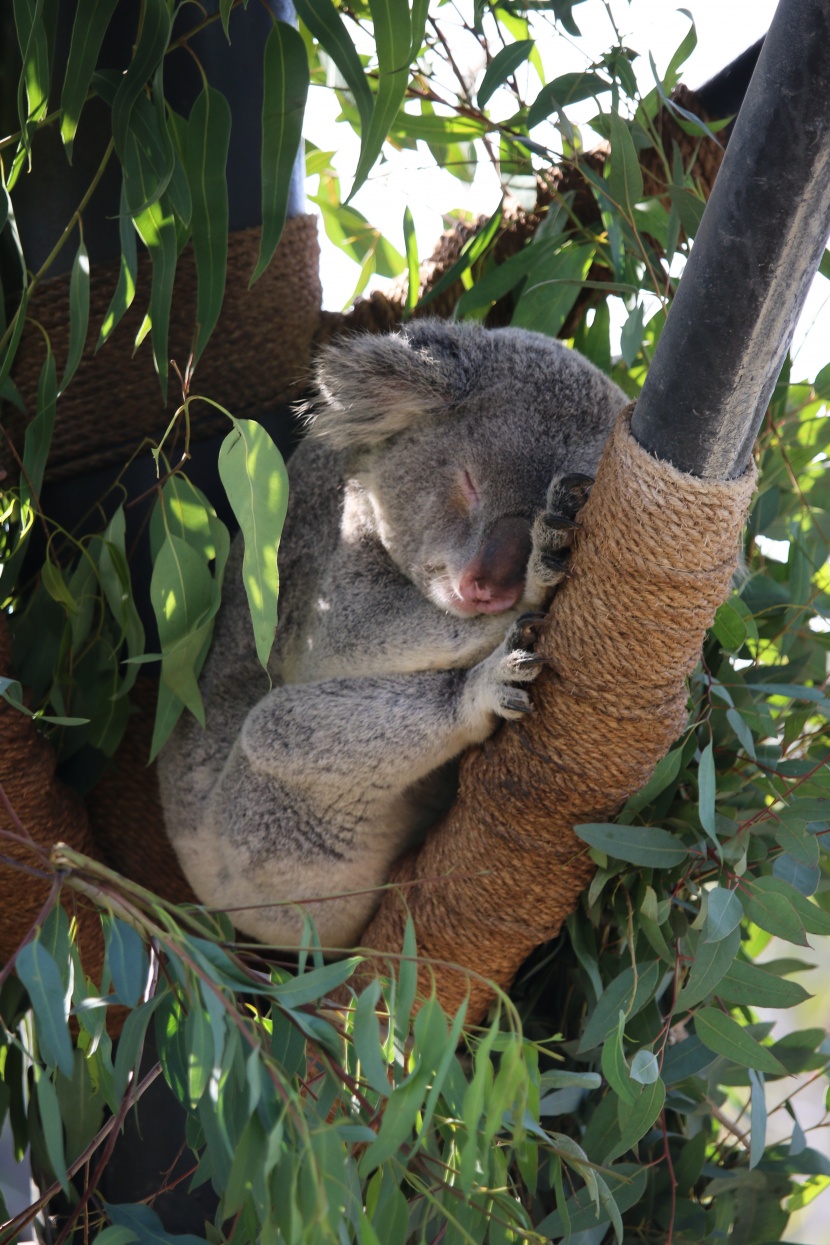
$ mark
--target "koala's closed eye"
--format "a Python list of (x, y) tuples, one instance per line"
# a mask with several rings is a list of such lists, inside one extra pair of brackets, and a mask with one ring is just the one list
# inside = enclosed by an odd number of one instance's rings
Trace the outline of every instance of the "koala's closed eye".
[(183, 716), (159, 762), (167, 829), (194, 891), (208, 904), (231, 907), (240, 930), (275, 945), (296, 945), (303, 928), (295, 903), (310, 911), (324, 946), (353, 946), (370, 917), (394, 859), (438, 816), (453, 792), (450, 764), (464, 748), (487, 737), (500, 718), (520, 718), (533, 707), (530, 685), (539, 668), (530, 652), (537, 613), (564, 572), (576, 514), (624, 395), (590, 363), (550, 338), (517, 329), (488, 331), (476, 324), (417, 321), (395, 336), (354, 338), (322, 352), (309, 435), (289, 464), (292, 493), (280, 547), (280, 623), (269, 668), (271, 687), (258, 664), (242, 578), (242, 545), (236, 540), (227, 566), (223, 603), (201, 684), (206, 728)]

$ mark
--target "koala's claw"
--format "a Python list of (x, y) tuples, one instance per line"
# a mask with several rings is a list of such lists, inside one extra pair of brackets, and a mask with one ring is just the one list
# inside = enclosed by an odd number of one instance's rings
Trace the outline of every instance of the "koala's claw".
[(582, 525), (574, 519), (565, 515), (554, 513), (549, 511), (542, 514), (542, 521), (547, 527), (557, 531), (570, 531), (581, 528)]
[(535, 643), (540, 629), (545, 620), (546, 615), (542, 612), (533, 611), (522, 614), (512, 626), (504, 645), (508, 650), (515, 649), (531, 649)]
[(515, 689), (502, 698), (499, 713), (501, 717), (510, 720), (516, 720), (528, 714), (533, 712), (533, 706), (527, 694), (519, 689)]
[(569, 562), (569, 551), (566, 549), (559, 552), (544, 552), (540, 553), (540, 558), (543, 564), (561, 577), (567, 573)]

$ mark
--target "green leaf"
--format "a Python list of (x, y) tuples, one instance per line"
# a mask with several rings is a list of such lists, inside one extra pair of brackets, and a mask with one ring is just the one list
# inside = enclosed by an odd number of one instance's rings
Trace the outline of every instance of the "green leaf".
[(756, 965), (737, 960), (731, 966), (718, 985), (718, 996), (734, 1005), (770, 1008), (791, 1008), (813, 997), (799, 983), (786, 980)]
[(662, 1111), (666, 1095), (665, 1085), (662, 1080), (658, 1079), (643, 1087), (633, 1104), (629, 1105), (620, 1100), (617, 1109), (620, 1132), (620, 1140), (605, 1157), (604, 1163), (608, 1164), (634, 1147), (653, 1125)]
[(689, 856), (689, 850), (677, 837), (665, 830), (649, 826), (632, 826), (609, 823), (588, 823), (573, 827), (575, 834), (590, 845), (617, 859), (646, 867), (669, 868), (679, 864)]
[(785, 1068), (770, 1051), (755, 1040), (737, 1021), (716, 1008), (706, 1007), (695, 1013), (695, 1030), (698, 1037), (709, 1049), (742, 1066), (777, 1075), (785, 1074)]
[(297, 0), (294, 6), (301, 19), (341, 72), (354, 98), (364, 130), (368, 128), (373, 108), (373, 97), (363, 65), (343, 21), (331, 0)]
[(762, 877), (756, 879), (750, 884), (756, 898), (763, 896), (767, 898), (775, 896), (785, 900), (797, 915), (798, 919), (808, 933), (824, 936), (830, 934), (830, 915), (797, 890), (785, 880), (774, 877)]
[(55, 1085), (65, 1132), (65, 1152), (68, 1163), (74, 1162), (84, 1150), (101, 1126), (105, 1105), (104, 1096), (100, 1089), (93, 1089), (89, 1071), (90, 1065), (82, 1052), (76, 1049), (74, 1053), (74, 1074), (71, 1081), (59, 1073)]
[(114, 1091), (117, 1102), (121, 1101), (127, 1089), (130, 1073), (138, 1070), (148, 1025), (156, 1008), (166, 995), (158, 994), (149, 1000), (141, 1004), (129, 1013), (119, 1038), (114, 1067)]
[(286, 23), (277, 21), (266, 43), (264, 57), (264, 72), (261, 169), (262, 173), (262, 229), (259, 256), (249, 284), (253, 285), (266, 269), (275, 251), (285, 222), (292, 172), (302, 135), (302, 127), (309, 82), (308, 61), (304, 43), (299, 33)]
[(659, 761), (651, 777), (639, 792), (628, 800), (625, 807), (627, 812), (636, 813), (652, 801), (674, 781), (680, 771), (683, 758), (683, 747), (674, 749)]
[(736, 926), (729, 934), (715, 942), (698, 941), (695, 957), (687, 981), (677, 997), (675, 1011), (679, 1011), (690, 1008), (712, 993), (731, 966), (740, 946), (740, 929)]
[(362, 956), (352, 956), (302, 974), (272, 988), (273, 995), (283, 1007), (293, 1009), (320, 1000), (344, 983), (362, 961)]
[(99, 52), (118, 0), (77, 0), (75, 15), (61, 98), (61, 136), (71, 162), (73, 143), (80, 116), (91, 82)]
[(207, 1087), (214, 1066), (215, 1048), (214, 1036), (209, 1017), (200, 1005), (198, 999), (193, 999), (185, 1024), (185, 1045), (187, 1052), (187, 1071), (189, 1104), (191, 1111), (196, 1109)]
[(528, 129), (531, 130), (543, 121), (554, 111), (562, 113), (566, 108), (590, 98), (595, 98), (612, 89), (612, 82), (596, 73), (576, 71), (561, 75), (542, 87), (532, 105), (528, 117)]
[(738, 926), (743, 918), (743, 908), (735, 892), (721, 887), (716, 887), (708, 893), (707, 915), (704, 930), (704, 942), (709, 943), (717, 942), (724, 938)]
[(112, 103), (112, 129), (116, 150), (123, 165), (127, 157), (129, 130), (133, 108), (162, 59), (170, 39), (171, 27), (171, 17), (165, 0), (145, 0), (140, 34), (132, 60), (125, 75), (121, 78)]
[(70, 323), (68, 355), (63, 376), (60, 385), (60, 393), (65, 390), (80, 363), (86, 339), (89, 318), (90, 296), (90, 277), (88, 253), (82, 239), (73, 263), (70, 281)]
[(35, 1074), (38, 1106), (47, 1153), (54, 1172), (66, 1196), (70, 1197), (69, 1184), (64, 1145), (64, 1131), (56, 1089), (50, 1077), (38, 1067)]
[(220, 449), (218, 462), (220, 477), (242, 532), (244, 541), (243, 578), (250, 609), (258, 658), (266, 670), (277, 622), (277, 603), (279, 584), (277, 553), (288, 502), (288, 478), (282, 457), (265, 429), (255, 421), (233, 419), (234, 429), (224, 440)]
[(741, 898), (747, 916), (762, 929), (796, 945), (807, 946), (805, 928), (789, 897), (781, 894), (758, 891), (754, 889), (748, 893), (742, 891)]
[(226, 167), (231, 127), (230, 109), (224, 96), (218, 90), (208, 87), (200, 92), (193, 104), (187, 126), (185, 165), (192, 202), (191, 230), (198, 282), (196, 315), (197, 329), (193, 355), (194, 369), (217, 323), (224, 297), (228, 241), (228, 198)]
[(755, 760), (755, 745), (751, 729), (739, 711), (733, 707), (726, 710), (726, 718), (733, 731), (750, 758)]
[(253, 1194), (254, 1185), (265, 1164), (268, 1146), (268, 1139), (258, 1116), (255, 1112), (249, 1119), (235, 1149), (233, 1160), (222, 1202), (222, 1219), (230, 1219)]
[(179, 1233), (172, 1235), (165, 1232), (161, 1219), (151, 1207), (140, 1203), (130, 1204), (116, 1204), (104, 1202), (104, 1207), (108, 1216), (116, 1226), (130, 1230), (140, 1245), (204, 1245), (205, 1238), (189, 1233)]
[(565, 247), (551, 255), (535, 268), (515, 308), (511, 322), (514, 327), (524, 327), (556, 337), (575, 303), (595, 253), (594, 244)]
[(654, 1084), (659, 1078), (660, 1072), (658, 1060), (652, 1051), (644, 1048), (636, 1052), (631, 1062), (630, 1073), (631, 1079), (643, 1085)]
[(139, 1240), (136, 1231), (123, 1225), (111, 1225), (95, 1236), (93, 1245), (128, 1245)]
[(57, 965), (52, 957), (36, 937), (21, 948), (16, 957), (16, 970), (28, 993), (34, 1011), (41, 1054), (50, 1067), (56, 1067), (67, 1077), (72, 1077), (74, 1064), (72, 1046), (67, 1025), (63, 985)]
[[(648, 1172), (637, 1164), (620, 1164), (605, 1175), (605, 1183), (613, 1196), (619, 1211), (623, 1213), (641, 1202), (645, 1195), (648, 1178)], [(567, 1201), (567, 1212), (571, 1233), (597, 1232), (612, 1220), (607, 1210), (598, 1211), (596, 1204), (586, 1186)], [(562, 1214), (558, 1210), (535, 1225), (534, 1232), (547, 1239), (557, 1240), (565, 1234), (565, 1224)]]
[(635, 1087), (632, 1083), (628, 1066), (625, 1059), (623, 1043), (625, 1024), (625, 1014), (619, 1011), (617, 1029), (607, 1037), (602, 1048), (601, 1063), (602, 1071), (609, 1084), (621, 1101), (633, 1104), (637, 1095)]
[(699, 764), (698, 774), (699, 796), (698, 804), (700, 821), (703, 828), (716, 846), (719, 856), (722, 860), (722, 850), (716, 832), (715, 797), (716, 793), (716, 783), (715, 768), (712, 742), (710, 741), (702, 751)]
[(643, 179), (637, 155), (628, 125), (622, 119), (615, 111), (610, 118), (611, 146), (611, 157), (607, 180), (610, 197), (626, 219), (632, 224), (634, 220), (634, 207), (643, 196)]
[(379, 1021), (376, 1008), (381, 994), (380, 982), (375, 980), (362, 992), (357, 1001), (354, 1014), (353, 1037), (355, 1052), (360, 1062), (362, 1075), (373, 1089), (385, 1097), (391, 1092), (390, 1069), (383, 1056)]
[(658, 960), (639, 964), (636, 979), (632, 968), (626, 969), (611, 981), (600, 998), (587, 1023), (578, 1048), (583, 1053), (599, 1045), (617, 1025), (620, 1009), (629, 1020), (648, 1003), (656, 990), (662, 970)]
[(369, 0), (378, 60), (378, 88), (369, 125), (364, 128), (358, 164), (349, 197), (350, 200), (365, 181), (381, 150), (384, 141), (403, 101), (408, 83), (413, 36), (412, 21), (406, 0)]
[(414, 223), (409, 207), (407, 206), (404, 213), (403, 228), (407, 263), (408, 279), (406, 305), (406, 313), (412, 313), (418, 301), (419, 291), (419, 269), (417, 240)]
[(535, 45), (534, 39), (519, 40), (504, 47), (497, 53), (487, 68), (477, 93), (478, 108), (484, 108), (493, 94), (529, 57)]
[(152, 327), (152, 340), (154, 360), (165, 403), (167, 398), (169, 323), (177, 255), (177, 238), (175, 220), (167, 195), (163, 195), (159, 200), (149, 205), (135, 219), (135, 226), (150, 254), (152, 266), (152, 274), (149, 316)]
[(43, 18), (43, 0), (14, 0), (14, 16), (22, 59), (21, 84), (25, 86), (27, 106), (23, 108), (20, 93), (18, 113), (23, 134), (23, 146), (28, 150), (29, 143), (27, 122), (39, 120), (46, 113), (50, 74), (48, 38)]
[(465, 243), (458, 258), (443, 275), (440, 279), (421, 299), (418, 306), (423, 308), (453, 286), (471, 267), (486, 250), (497, 234), (502, 218), (502, 202), (481, 230)]
[(150, 596), (158, 626), (162, 652), (162, 680), (188, 707), (201, 722), (205, 719), (197, 682), (210, 634), (208, 629), (219, 606), (219, 592), (216, 584), (200, 554), (182, 539), (171, 533), (167, 537), (155, 560), (150, 587)]
[(135, 295), (137, 275), (137, 255), (136, 232), (129, 212), (126, 194), (126, 182), (122, 180), (119, 214), (119, 232), (121, 249), (119, 275), (116, 289), (100, 329), (96, 352), (102, 346), (132, 304)]
[(106, 952), (106, 961), (117, 993), (121, 1002), (129, 1007), (135, 1006), (143, 993), (149, 973), (149, 963), (144, 943), (137, 931), (116, 917), (104, 913), (102, 919)]
[(725, 650), (732, 653), (737, 653), (743, 646), (747, 638), (747, 628), (742, 616), (730, 601), (726, 601), (718, 608), (711, 628)]
[(751, 1090), (750, 1137), (750, 1146), (749, 1169), (755, 1169), (763, 1157), (766, 1139), (767, 1113), (765, 1094), (765, 1085), (763, 1073), (749, 1067), (749, 1078)]

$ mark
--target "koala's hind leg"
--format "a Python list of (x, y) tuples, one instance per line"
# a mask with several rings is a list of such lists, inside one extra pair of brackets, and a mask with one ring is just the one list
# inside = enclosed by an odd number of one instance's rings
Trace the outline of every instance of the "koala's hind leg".
[(472, 669), (357, 679), (335, 679), (274, 689), (252, 709), (210, 796), (199, 829), (174, 841), (190, 882), (203, 902), (231, 909), (240, 929), (275, 945), (297, 945), (303, 924), (291, 901), (304, 903), (313, 916), (324, 946), (352, 946), (373, 909), (393, 860), (404, 850), (423, 823), (412, 786), (491, 732), (498, 718), (519, 718), (532, 707), (524, 687), (539, 671), (538, 659), (528, 650), (542, 616), (532, 615), (519, 619), (500, 648)]
[(589, 494), (594, 478), (579, 472), (553, 479), (548, 490), (545, 510), (536, 516), (532, 530), (532, 546), (526, 579), (525, 600), (537, 606), (546, 601), (566, 576), (574, 533), (579, 527), (577, 516)]

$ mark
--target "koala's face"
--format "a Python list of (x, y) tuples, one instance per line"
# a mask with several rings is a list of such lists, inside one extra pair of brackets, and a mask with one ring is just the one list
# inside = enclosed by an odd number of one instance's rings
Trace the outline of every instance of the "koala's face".
[(392, 337), (358, 339), (329, 351), (321, 364), (319, 385), (328, 403), (315, 417), (312, 434), (326, 437), (352, 452), (354, 474), (371, 503), (377, 532), (395, 564), (437, 606), (460, 616), (503, 612), (520, 602), (531, 544), (531, 521), (544, 504), (551, 478), (576, 471), (593, 473), (614, 418), (626, 401), (621, 391), (587, 361), (550, 338), (520, 330), (487, 331), (476, 325), (423, 321)]

